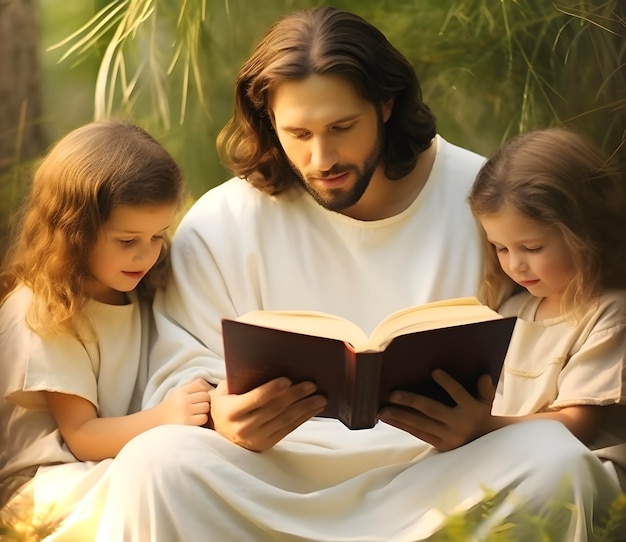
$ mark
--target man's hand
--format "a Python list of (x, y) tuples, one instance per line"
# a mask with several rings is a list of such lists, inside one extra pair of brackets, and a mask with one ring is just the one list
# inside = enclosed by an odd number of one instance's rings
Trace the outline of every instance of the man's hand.
[(228, 393), (226, 381), (222, 381), (211, 393), (211, 414), (213, 426), (217, 432), (236, 444), (250, 450), (260, 452), (269, 449), (303, 423), (323, 410), (327, 403), (326, 398), (320, 395), (312, 395), (317, 388), (310, 382), (304, 382), (293, 385), (287, 378), (278, 378), (244, 394), (236, 395)]
[(495, 390), (489, 375), (482, 375), (478, 381), (479, 399), (473, 397), (456, 381), (442, 370), (435, 370), (432, 375), (435, 381), (446, 390), (457, 404), (451, 407), (424, 396), (402, 391), (393, 392), (390, 396), (390, 402), (401, 407), (388, 406), (382, 409), (379, 415), (379, 419), (400, 429), (404, 430), (429, 443), (441, 451), (451, 450), (467, 443), (495, 429), (490, 412)]

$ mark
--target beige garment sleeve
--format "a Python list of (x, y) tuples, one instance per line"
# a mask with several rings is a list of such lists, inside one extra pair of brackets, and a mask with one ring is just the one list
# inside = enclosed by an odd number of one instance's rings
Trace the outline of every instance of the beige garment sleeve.
[(579, 350), (573, 354), (561, 372), (558, 379), (558, 395), (550, 406), (555, 409), (575, 405), (585, 404), (590, 405), (607, 405), (626, 402), (624, 365), (626, 353), (626, 324), (621, 323), (611, 327), (592, 332)]

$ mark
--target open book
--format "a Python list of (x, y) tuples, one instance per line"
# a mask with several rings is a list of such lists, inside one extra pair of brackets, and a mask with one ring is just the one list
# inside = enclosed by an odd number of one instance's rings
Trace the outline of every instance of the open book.
[(476, 396), (479, 375), (488, 374), (497, 383), (516, 318), (504, 318), (472, 297), (445, 300), (409, 308), (391, 314), (378, 324), (369, 337), (354, 323), (331, 314), (307, 311), (253, 311), (235, 319), (222, 319), (222, 325), (227, 379), (231, 393), (244, 393), (274, 378), (285, 376), (296, 382), (307, 380), (315, 382), (319, 393), (326, 395), (329, 403), (321, 416), (337, 418), (352, 430), (375, 426), (379, 410), (392, 390), (401, 389), (425, 395), (448, 404), (454, 404), (451, 398), (431, 377), (432, 370), (441, 367)]

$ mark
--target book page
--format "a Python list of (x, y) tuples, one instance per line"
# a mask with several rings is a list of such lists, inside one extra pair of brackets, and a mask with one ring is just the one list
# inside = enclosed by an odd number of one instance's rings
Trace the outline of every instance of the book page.
[(464, 297), (439, 301), (419, 306), (406, 308), (390, 315), (380, 322), (369, 337), (369, 347), (374, 350), (382, 350), (390, 343), (392, 339), (398, 336), (414, 332), (466, 324), (482, 321), (502, 318), (497, 312), (482, 304), (475, 297)]
[(312, 311), (273, 311), (255, 310), (240, 316), (236, 320), (242, 322), (290, 332), (323, 337), (349, 342), (357, 350), (364, 348), (368, 341), (366, 334), (354, 323), (344, 318), (327, 313)]

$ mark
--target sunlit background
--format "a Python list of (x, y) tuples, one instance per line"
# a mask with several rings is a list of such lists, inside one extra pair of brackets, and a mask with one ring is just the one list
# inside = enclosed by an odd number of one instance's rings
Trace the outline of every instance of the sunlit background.
[(301, 0), (118, 0), (114, 1), (8, 0), (0, 8), (0, 91), (0, 234), (3, 247), (37, 159), (55, 139), (93, 118), (122, 117), (140, 124), (160, 140), (180, 163), (194, 197), (229, 177), (216, 156), (215, 137), (230, 115), (234, 81), (238, 69), (262, 34), (278, 17), (295, 9), (327, 4), (351, 10), (371, 21), (414, 63), (427, 102), (437, 115), (440, 134), (450, 141), (488, 156), (503, 140), (526, 130), (564, 124), (581, 130), (616, 157), (623, 160), (626, 119), (626, 3), (621, 0), (584, 2), (569, 0), (339, 0), (332, 2)]
[[(291, 10), (330, 3), (308, 0), (43, 0), (1, 0), (0, 5), (0, 260), (19, 215), (18, 210), (38, 160), (54, 140), (94, 118), (118, 117), (135, 121), (159, 139), (179, 162), (194, 198), (230, 176), (220, 165), (215, 148), (215, 137), (230, 115), (234, 82), (237, 70), (270, 24)], [(336, 0), (332, 5), (351, 10), (375, 24), (415, 64), (425, 99), (438, 117), (439, 133), (450, 141), (488, 156), (507, 138), (531, 129), (565, 124), (584, 133), (610, 153), (617, 167), (624, 167), (626, 116), (626, 2), (622, 0), (598, 1), (544, 0)], [(18, 532), (0, 523), (0, 538)], [(39, 519), (35, 526), (41, 533), (52, 528)]]

